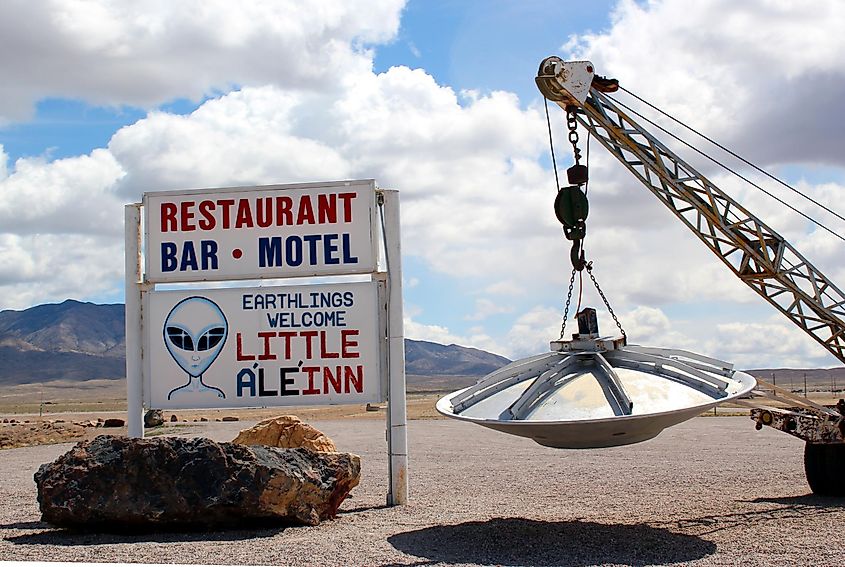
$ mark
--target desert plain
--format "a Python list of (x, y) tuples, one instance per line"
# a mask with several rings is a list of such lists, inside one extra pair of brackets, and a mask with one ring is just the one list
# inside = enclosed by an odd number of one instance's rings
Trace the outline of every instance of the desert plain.
[[(436, 418), (433, 392), (409, 395), (409, 505), (385, 507), (388, 487), (384, 411), (368, 411), (363, 406), (174, 412), (179, 420), (148, 431), (150, 435), (204, 436), (226, 442), (263, 417), (293, 412), (331, 436), (340, 450), (362, 456), (362, 481), (342, 506), (338, 517), (314, 527), (265, 526), (207, 532), (160, 532), (136, 534), (79, 533), (55, 528), (41, 521), (33, 475), (38, 467), (70, 449), (72, 442), (0, 450), (0, 560), (269, 565), (509, 565), (839, 565), (845, 558), (840, 529), (845, 523), (845, 499), (813, 497), (803, 476), (803, 441), (766, 428), (758, 432), (746, 415), (698, 417), (663, 432), (656, 439), (630, 446), (589, 450), (552, 449), (470, 424)], [(119, 400), (94, 400), (82, 392), (80, 401), (49, 405), (48, 411), (9, 414), (10, 402), (23, 411), (22, 400), (5, 400), (0, 419), (15, 415), (16, 421), (63, 420), (124, 415)], [(125, 429), (88, 428), (86, 435), (125, 434)], [(215, 421), (232, 413), (239, 421)], [(743, 413), (736, 407), (726, 413)]]

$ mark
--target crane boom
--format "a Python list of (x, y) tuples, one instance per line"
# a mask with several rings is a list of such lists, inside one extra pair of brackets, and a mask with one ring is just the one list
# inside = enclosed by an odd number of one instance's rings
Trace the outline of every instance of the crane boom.
[(593, 65), (588, 62), (564, 62), (556, 57), (549, 57), (541, 63), (536, 83), (545, 96), (566, 110), (575, 110), (578, 122), (584, 127), (696, 235), (741, 280), (823, 346), (839, 360), (845, 363), (845, 294), (783, 237), (723, 191), (632, 119), (607, 95), (595, 88), (584, 89), (584, 81), (593, 78)]

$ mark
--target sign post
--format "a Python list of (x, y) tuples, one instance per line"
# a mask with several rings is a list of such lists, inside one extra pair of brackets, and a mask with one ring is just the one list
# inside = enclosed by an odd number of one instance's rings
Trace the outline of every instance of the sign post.
[(144, 433), (143, 412), (142, 340), (141, 301), (141, 247), (140, 204), (127, 204), (125, 208), (125, 333), (126, 355), (127, 405), (127, 420), (128, 436), (132, 438), (142, 438)]
[[(377, 190), (373, 180), (145, 193), (142, 205), (126, 205), (126, 324), (128, 420), (130, 437), (143, 437), (143, 406), (159, 408), (223, 408), (387, 402), (387, 432), (390, 487), (387, 497), (388, 505), (407, 504), (407, 443), (399, 213), (399, 192)], [(237, 280), (266, 280), (282, 280), (281, 285), (230, 287)], [(182, 284), (192, 282), (216, 282), (212, 286), (162, 290), (156, 284)], [(382, 234), (385, 271), (380, 271), (378, 233)], [(144, 239), (140, 237), (141, 207), (144, 211)], [(291, 279), (309, 277), (306, 284)]]
[(382, 223), (388, 278), (388, 323), (387, 327), (388, 345), (388, 400), (387, 415), (390, 485), (390, 491), (388, 495), (388, 505), (399, 505), (407, 503), (408, 497), (407, 466), (408, 468), (406, 397), (403, 323), (399, 197), (397, 191), (383, 191), (379, 200), (379, 207)]

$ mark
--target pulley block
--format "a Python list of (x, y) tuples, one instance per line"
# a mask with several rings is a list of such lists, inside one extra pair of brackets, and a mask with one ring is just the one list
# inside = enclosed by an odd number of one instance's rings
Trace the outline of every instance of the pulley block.
[(555, 199), (554, 206), (556, 217), (563, 226), (566, 238), (570, 240), (584, 239), (586, 232), (586, 226), (585, 222), (588, 215), (589, 207), (587, 197), (578, 186), (568, 186), (560, 189)]

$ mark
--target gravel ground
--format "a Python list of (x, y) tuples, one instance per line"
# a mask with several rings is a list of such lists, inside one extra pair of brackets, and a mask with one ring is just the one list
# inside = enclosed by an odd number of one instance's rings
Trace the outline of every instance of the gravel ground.
[[(71, 447), (67, 444), (0, 451), (0, 560), (226, 564), (329, 565), (641, 565), (683, 563), (693, 565), (838, 565), (843, 563), (842, 528), (845, 523), (845, 499), (822, 499), (811, 496), (802, 471), (803, 442), (773, 430), (756, 431), (748, 418), (697, 418), (666, 431), (653, 440), (629, 447), (577, 451), (548, 449), (525, 440), (456, 421), (413, 421), (409, 423), (411, 503), (404, 507), (384, 508), (387, 479), (383, 422), (370, 421), (329, 421), (313, 423), (334, 439), (340, 449), (362, 455), (363, 481), (344, 504), (337, 519), (317, 526), (194, 533), (159, 533), (140, 535), (82, 534), (53, 529), (40, 521), (32, 475), (40, 464), (51, 461)], [(190, 428), (189, 433), (226, 441), (252, 422), (203, 424)]]

